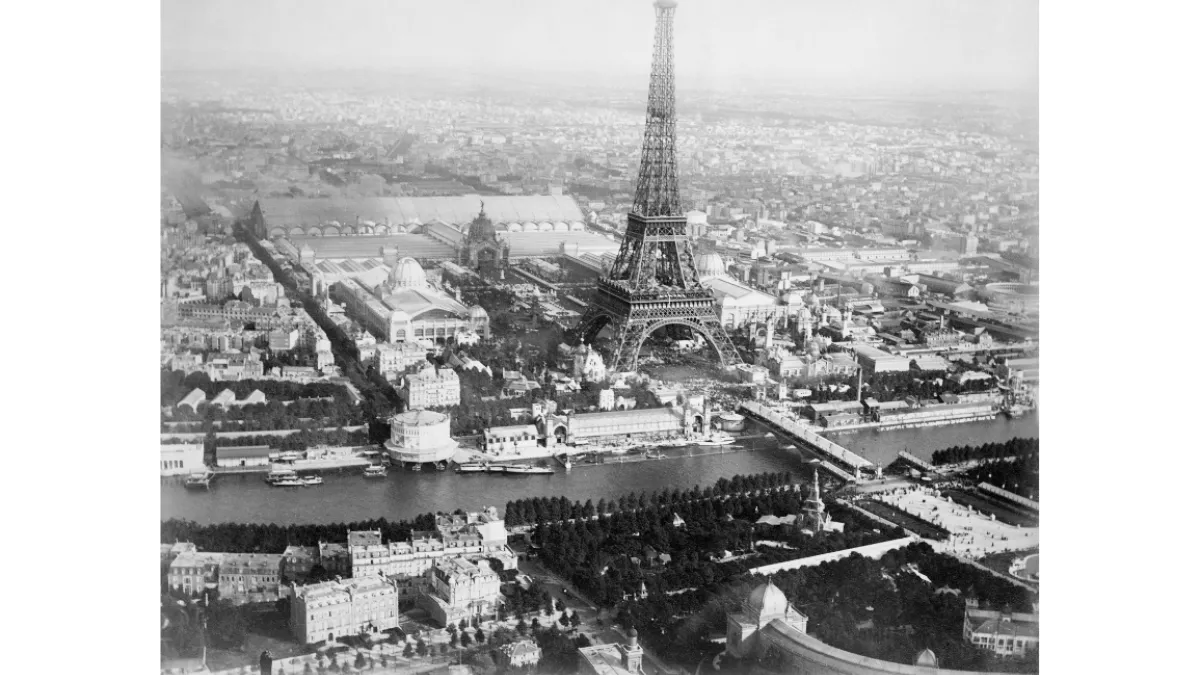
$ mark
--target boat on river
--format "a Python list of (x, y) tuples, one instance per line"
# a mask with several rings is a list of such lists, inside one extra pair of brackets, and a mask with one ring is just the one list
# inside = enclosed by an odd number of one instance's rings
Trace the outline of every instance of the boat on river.
[(211, 480), (215, 477), (215, 473), (210, 471), (191, 473), (187, 477), (184, 484), (186, 489), (203, 489), (208, 490), (211, 486)]
[(382, 477), (387, 477), (387, 472), (386, 467), (379, 465), (372, 465), (365, 468), (362, 475), (367, 478)]
[(298, 481), (300, 477), (296, 471), (289, 469), (270, 471), (266, 476), (264, 480), (271, 485), (278, 485), (282, 482), (289, 481)]
[(302, 481), (305, 486), (314, 486), (323, 484), (323, 477), (316, 475), (308, 475), (306, 476), (302, 476), (300, 480)]
[(704, 446), (719, 446), (728, 445), (737, 441), (733, 436), (718, 435), (714, 435), (698, 442), (697, 445)]
[(510, 464), (505, 466), (504, 474), (538, 475), (553, 474), (553, 469), (546, 467), (527, 464)]
[(477, 462), (466, 462), (468, 463), (459, 464), (456, 468), (456, 473), (480, 473), (488, 471), (488, 467), (485, 463)]

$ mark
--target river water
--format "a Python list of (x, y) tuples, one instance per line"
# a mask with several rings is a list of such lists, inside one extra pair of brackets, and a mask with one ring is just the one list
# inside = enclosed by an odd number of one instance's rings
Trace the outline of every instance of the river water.
[[(707, 486), (724, 477), (774, 471), (808, 471), (805, 453), (781, 448), (772, 438), (749, 438), (737, 444), (747, 449), (700, 447), (667, 450), (667, 455), (688, 455), (683, 458), (619, 463), (612, 457), (606, 465), (576, 465), (570, 472), (554, 461), (555, 474), (522, 476), (393, 470), (383, 479), (366, 479), (355, 469), (324, 473), (324, 485), (304, 488), (274, 488), (264, 483), (262, 474), (223, 475), (215, 479), (211, 491), (186, 491), (178, 481), (163, 481), (161, 489), (161, 518), (186, 518), (202, 523), (233, 522), (257, 522), (283, 524), (350, 522), (376, 518), (409, 519), (424, 513), (495, 506), (502, 511), (508, 501), (525, 497), (555, 497), (564, 495), (574, 500), (613, 498), (633, 492), (652, 492), (667, 487)], [(998, 419), (986, 422), (884, 432), (867, 431), (829, 436), (832, 440), (882, 466), (891, 463), (902, 449), (927, 461), (936, 450), (953, 446), (1005, 441), (1014, 437), (1037, 437), (1038, 417), (1032, 414), (1018, 420)], [(748, 428), (747, 434), (760, 433), (761, 429)]]

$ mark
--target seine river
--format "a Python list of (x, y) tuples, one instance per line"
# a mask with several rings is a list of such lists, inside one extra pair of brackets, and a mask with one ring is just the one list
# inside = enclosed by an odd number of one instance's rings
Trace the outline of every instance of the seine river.
[[(179, 517), (203, 523), (232, 522), (265, 522), (283, 524), (350, 522), (375, 518), (408, 519), (424, 513), (495, 506), (502, 511), (508, 501), (524, 497), (565, 495), (574, 500), (613, 498), (633, 492), (650, 492), (669, 486), (684, 488), (709, 485), (724, 477), (774, 471), (803, 471), (807, 457), (795, 449), (781, 449), (773, 439), (751, 438), (737, 444), (751, 449), (726, 449), (699, 447), (666, 450), (669, 456), (696, 454), (685, 458), (619, 463), (612, 457), (606, 465), (577, 465), (569, 472), (554, 461), (555, 475), (514, 476), (427, 471), (415, 472), (393, 469), (385, 479), (364, 479), (357, 470), (326, 471), (324, 485), (304, 488), (274, 488), (265, 484), (261, 474), (223, 475), (216, 479), (210, 492), (185, 490), (179, 482), (163, 481), (161, 492), (161, 518)], [(1015, 421), (1002, 418), (986, 422), (884, 432), (871, 431), (833, 435), (829, 438), (880, 465), (890, 464), (902, 449), (928, 461), (936, 450), (953, 446), (1005, 441), (1014, 437), (1037, 437), (1039, 428), (1036, 413)], [(759, 433), (763, 430), (748, 428), (747, 433)]]

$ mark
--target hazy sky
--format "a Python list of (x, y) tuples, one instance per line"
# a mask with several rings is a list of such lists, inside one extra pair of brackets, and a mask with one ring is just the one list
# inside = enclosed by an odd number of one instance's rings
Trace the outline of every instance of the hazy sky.
[[(648, 76), (655, 11), (648, 0), (162, 0), (163, 69), (195, 69), (255, 66), (292, 69), (377, 67), (463, 70), (479, 72), (590, 74), (604, 72), (619, 76)], [(970, 86), (974, 88), (1037, 88), (1038, 8), (1036, 0), (680, 0), (675, 19), (677, 78), (682, 86), (729, 86), (742, 78), (849, 85), (934, 86)]]

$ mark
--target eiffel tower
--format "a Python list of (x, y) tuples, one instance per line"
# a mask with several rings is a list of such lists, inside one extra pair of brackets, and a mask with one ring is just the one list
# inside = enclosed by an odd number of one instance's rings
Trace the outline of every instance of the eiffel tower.
[(715, 350), (724, 366), (743, 362), (720, 322), (713, 291), (701, 285), (686, 230), (686, 218), (681, 209), (676, 168), (673, 42), (673, 16), (677, 0), (656, 0), (655, 5), (657, 17), (647, 116), (640, 166), (632, 211), (628, 215), (628, 225), (618, 254), (606, 277), (599, 278), (593, 301), (575, 328), (576, 338), (590, 344), (604, 327), (610, 325), (616, 337), (610, 368), (615, 372), (635, 371), (641, 345), (650, 334), (665, 326), (675, 336), (700, 333)]

